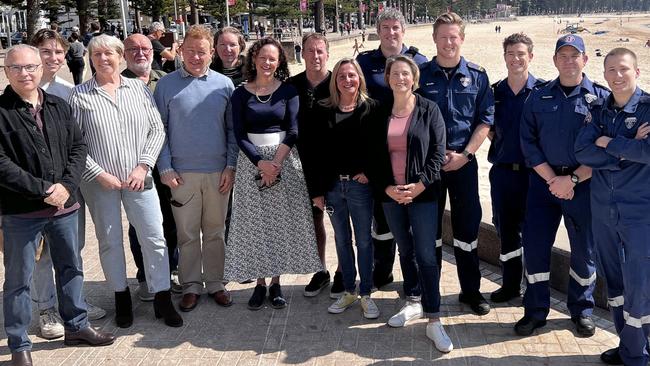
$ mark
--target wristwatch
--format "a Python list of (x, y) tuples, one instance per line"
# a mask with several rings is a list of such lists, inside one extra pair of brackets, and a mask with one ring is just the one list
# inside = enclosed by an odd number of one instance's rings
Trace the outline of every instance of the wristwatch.
[(571, 181), (575, 184), (577, 185), (580, 181), (580, 178), (574, 173), (573, 172), (570, 176)]
[(468, 150), (465, 150), (461, 153), (471, 162), (473, 159), (474, 161), (474, 154), (469, 152)]

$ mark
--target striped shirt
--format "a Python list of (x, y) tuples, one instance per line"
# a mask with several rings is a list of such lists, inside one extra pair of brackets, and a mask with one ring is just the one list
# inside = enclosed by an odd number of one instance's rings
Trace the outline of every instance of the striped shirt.
[(81, 177), (86, 181), (91, 181), (104, 171), (125, 182), (130, 173), (138, 164), (143, 163), (150, 167), (154, 166), (165, 139), (164, 128), (151, 92), (141, 80), (121, 77), (121, 85), (116, 89), (115, 100), (99, 86), (94, 76), (86, 82), (75, 87), (69, 99), (73, 114), (79, 124), (88, 148), (87, 166)]

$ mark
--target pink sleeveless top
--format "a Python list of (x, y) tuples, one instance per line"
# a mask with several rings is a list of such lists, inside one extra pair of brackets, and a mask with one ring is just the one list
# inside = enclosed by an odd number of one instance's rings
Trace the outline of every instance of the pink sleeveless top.
[(387, 138), (388, 147), (394, 179), (396, 184), (402, 185), (407, 183), (406, 178), (407, 150), (407, 135), (413, 112), (407, 116), (403, 117), (399, 117), (391, 115), (389, 123)]

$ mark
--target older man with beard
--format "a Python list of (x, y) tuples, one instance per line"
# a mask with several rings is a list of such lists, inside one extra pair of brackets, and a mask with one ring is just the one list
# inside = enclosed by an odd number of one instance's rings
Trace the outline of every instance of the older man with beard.
[[(153, 47), (149, 38), (141, 34), (133, 34), (126, 38), (124, 42), (127, 67), (121, 74), (128, 78), (137, 78), (143, 81), (153, 93), (160, 78), (166, 74), (163, 70), (152, 70), (153, 54)], [(161, 182), (158, 169), (154, 168), (152, 173), (158, 194), (162, 211), (164, 235), (167, 243), (170, 265), (170, 270), (173, 274), (172, 278), (178, 279), (176, 272), (177, 264), (176, 250), (177, 246), (176, 226), (170, 206), (171, 194), (170, 189)], [(142, 252), (135, 228), (129, 224), (129, 239), (131, 251), (137, 268), (136, 277), (139, 283), (138, 296), (141, 301), (153, 301), (155, 295), (149, 292), (146, 282)], [(177, 282), (172, 281), (172, 291), (179, 292), (183, 290)]]

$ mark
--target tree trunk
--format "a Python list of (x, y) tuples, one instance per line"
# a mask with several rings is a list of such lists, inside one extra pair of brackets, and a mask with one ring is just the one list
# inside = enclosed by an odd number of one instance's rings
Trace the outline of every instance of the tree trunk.
[(314, 1), (314, 6), (315, 22), (314, 27), (316, 32), (318, 33), (322, 33), (325, 28), (324, 0), (320, 0), (315, 2)]
[(27, 39), (31, 39), (31, 38), (36, 32), (36, 24), (38, 20), (39, 16), (39, 0), (27, 0), (26, 22), (27, 28)]
[(88, 10), (89, 0), (76, 0), (76, 5), (77, 13), (79, 18), (79, 22), (80, 36), (83, 37), (89, 30), (90, 19)]
[(188, 2), (190, 6), (190, 12), (191, 20), (192, 24), (199, 24), (199, 14), (197, 5), (197, 0), (188, 0)]

